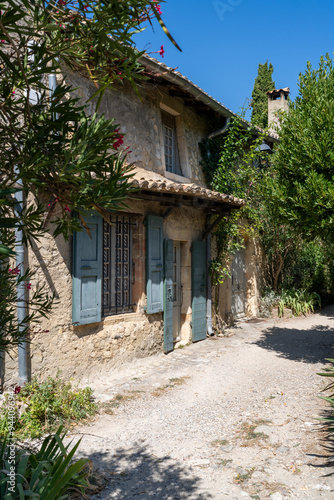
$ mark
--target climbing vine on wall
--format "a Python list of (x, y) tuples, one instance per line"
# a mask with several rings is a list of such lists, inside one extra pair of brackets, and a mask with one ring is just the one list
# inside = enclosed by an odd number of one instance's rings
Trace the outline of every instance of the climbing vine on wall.
[(313, 243), (302, 239), (297, 226), (287, 224), (281, 215), (281, 203), (278, 195), (280, 188), (273, 160), (276, 154), (259, 153), (259, 147), (268, 134), (254, 128), (245, 122), (242, 117), (235, 117), (224, 135), (204, 140), (200, 145), (203, 169), (208, 184), (211, 189), (244, 199), (246, 203), (240, 210), (234, 210), (219, 223), (214, 233), (216, 246), (216, 257), (211, 262), (212, 282), (216, 287), (214, 310), (218, 318), (217, 308), (219, 300), (219, 284), (223, 283), (230, 275), (230, 259), (244, 244), (245, 239), (257, 238), (263, 252), (263, 293), (267, 287), (277, 292), (293, 288), (316, 292), (321, 295), (323, 302), (330, 301), (334, 293), (331, 278), (334, 274), (333, 260), (327, 256), (333, 255), (333, 245), (319, 239)]
[(246, 205), (238, 211), (233, 211), (219, 223), (214, 233), (217, 253), (216, 258), (211, 261), (212, 282), (215, 286), (223, 282), (230, 276), (229, 259), (235, 252), (244, 247), (244, 237), (253, 237), (259, 233), (260, 221), (258, 210), (258, 201), (255, 193), (258, 189), (258, 181), (263, 175), (263, 168), (264, 156), (259, 151), (259, 147), (263, 140), (265, 134), (256, 132), (252, 126), (245, 121), (242, 116), (235, 116), (231, 122), (225, 134), (204, 140), (199, 144), (202, 158), (202, 167), (208, 184), (211, 189), (241, 198), (246, 201)]

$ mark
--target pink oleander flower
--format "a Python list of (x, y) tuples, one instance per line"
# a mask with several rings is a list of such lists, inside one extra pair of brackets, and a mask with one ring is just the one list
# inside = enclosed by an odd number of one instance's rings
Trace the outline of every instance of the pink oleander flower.
[(13, 269), (9, 268), (8, 273), (14, 275), (18, 276), (16, 275), (20, 274), (20, 269), (19, 271), (18, 267), (16, 267)]
[(54, 201), (53, 202), (48, 204), (48, 207), (50, 207), (54, 205), (59, 199), (59, 197), (55, 197)]
[(157, 11), (159, 14), (160, 15), (162, 15), (161, 7), (158, 3), (155, 7)]
[(160, 51), (158, 51), (159, 55), (162, 57), (164, 57), (165, 50), (164, 49), (164, 45), (161, 45)]
[(62, 7), (66, 5), (66, 1), (64, 0), (59, 0), (59, 5)]
[(69, 205), (65, 205), (65, 210), (69, 212), (72, 210), (67, 206)]
[(121, 136), (114, 142), (113, 147), (115, 149), (119, 149), (119, 148), (124, 142), (123, 137), (125, 136)]
[(31, 283), (29, 283), (26, 285), (27, 289), (27, 290), (31, 290), (31, 285), (32, 287)]
[(14, 394), (19, 394), (21, 390), (21, 387), (20, 386), (16, 386), (14, 389)]
[(84, 7), (84, 11), (85, 9), (87, 12), (88, 8), (88, 5), (85, 5)]

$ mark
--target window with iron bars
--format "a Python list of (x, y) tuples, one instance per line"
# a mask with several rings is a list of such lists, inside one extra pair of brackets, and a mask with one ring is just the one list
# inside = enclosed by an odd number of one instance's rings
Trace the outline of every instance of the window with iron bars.
[(104, 220), (103, 225), (103, 271), (102, 294), (102, 312), (103, 316), (115, 315), (129, 312), (133, 312), (132, 293), (133, 276), (132, 245), (132, 238), (133, 230), (137, 225), (135, 217), (122, 214), (111, 214), (109, 223)]

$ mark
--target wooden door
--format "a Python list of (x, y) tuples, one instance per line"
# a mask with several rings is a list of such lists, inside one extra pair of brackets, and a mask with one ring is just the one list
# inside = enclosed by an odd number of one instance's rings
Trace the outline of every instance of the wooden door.
[(180, 340), (181, 314), (181, 282), (180, 251), (181, 247), (180, 242), (174, 240), (173, 245), (173, 339), (175, 343)]
[(245, 257), (244, 250), (239, 250), (234, 256), (232, 263), (232, 303), (231, 310), (234, 319), (242, 318), (245, 314)]
[(173, 300), (173, 240), (167, 239), (169, 240), (165, 240), (164, 251), (164, 351), (165, 353), (169, 352), (173, 350), (173, 333), (174, 321), (173, 317), (174, 313)]

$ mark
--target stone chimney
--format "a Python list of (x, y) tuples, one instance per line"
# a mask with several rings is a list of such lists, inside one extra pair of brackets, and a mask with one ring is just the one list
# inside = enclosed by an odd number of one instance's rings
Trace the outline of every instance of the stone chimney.
[(288, 100), (287, 100), (290, 90), (287, 86), (286, 88), (277, 89), (267, 92), (268, 98), (268, 122), (269, 130), (277, 133), (280, 126), (279, 119), (278, 121), (277, 111), (281, 110), (282, 111), (288, 112), (289, 108)]

